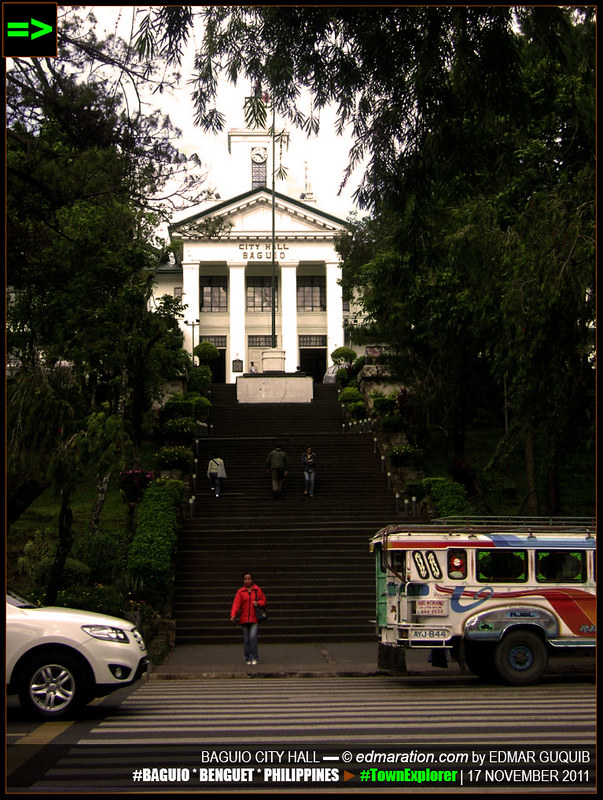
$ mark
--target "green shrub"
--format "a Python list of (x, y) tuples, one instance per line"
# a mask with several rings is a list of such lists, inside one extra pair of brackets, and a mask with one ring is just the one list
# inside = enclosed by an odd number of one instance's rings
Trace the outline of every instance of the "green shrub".
[(408, 444), (406, 445), (396, 445), (390, 448), (388, 455), (391, 464), (396, 467), (410, 467), (421, 468), (423, 464), (424, 454), (422, 449)]
[(209, 395), (213, 379), (211, 368), (206, 364), (201, 364), (203, 365), (191, 369), (188, 376), (187, 384), (189, 392), (197, 393), (205, 397)]
[[(27, 576), (36, 587), (43, 588), (48, 585), (54, 562), (58, 542), (56, 536), (47, 529), (36, 531), (33, 537), (24, 545), (22, 554), (18, 561), (19, 571)], [(77, 558), (70, 556), (66, 559), (61, 578), (61, 587), (65, 587), (88, 582), (91, 570), (89, 566)]]
[(353, 379), (347, 367), (342, 367), (337, 370), (336, 375), (336, 379), (337, 385), (341, 390), (348, 386), (349, 382)]
[(128, 570), (134, 584), (140, 587), (144, 599), (149, 600), (156, 608), (161, 608), (168, 598), (178, 531), (180, 527), (185, 496), (184, 484), (180, 481), (160, 479), (151, 485), (146, 492), (136, 514), (136, 529), (128, 553)]
[(401, 417), (394, 415), (386, 415), (379, 420), (377, 424), (379, 430), (380, 430), (384, 433), (396, 433), (404, 430), (404, 421)]
[(166, 470), (178, 469), (186, 472), (190, 471), (192, 464), (192, 450), (183, 446), (166, 446), (159, 449), (155, 457), (156, 463), (158, 468)]
[(357, 420), (364, 419), (366, 416), (366, 407), (365, 402), (362, 400), (357, 402), (348, 404), (348, 410), (352, 417)]
[(353, 349), (345, 347), (339, 347), (334, 350), (331, 354), (331, 358), (334, 364), (352, 364), (356, 360), (357, 354)]
[[(123, 528), (115, 530), (108, 530), (103, 528), (93, 529), (87, 527), (77, 536), (72, 552), (73, 556), (89, 568), (89, 579), (85, 582), (89, 584), (109, 584), (116, 580), (123, 572), (125, 565), (126, 539), (126, 532)], [(81, 579), (78, 583), (85, 583)]]
[(371, 396), (372, 402), (372, 407), (375, 413), (379, 417), (392, 416), (396, 407), (396, 396), (394, 392), (387, 395), (381, 394), (383, 393), (373, 392)]
[(211, 403), (208, 398), (204, 397), (200, 394), (194, 392), (190, 392), (182, 396), (168, 400), (161, 411), (161, 417), (163, 424), (172, 419), (189, 417), (194, 420), (204, 420), (208, 418), (211, 408)]
[(357, 387), (349, 386), (344, 388), (339, 395), (339, 402), (346, 405), (355, 404), (364, 400), (363, 395)]
[(74, 586), (60, 591), (57, 597), (56, 605), (63, 607), (79, 609), (101, 613), (116, 617), (122, 618), (133, 610), (131, 602), (112, 585), (94, 584)]
[(440, 477), (438, 478), (424, 478), (423, 484), (428, 493), (435, 503), (438, 515), (443, 517), (460, 515), (472, 513), (466, 490), (462, 485), (447, 478)]
[(206, 341), (202, 341), (194, 347), (193, 354), (198, 359), (200, 364), (205, 365), (219, 358), (219, 350), (210, 342)]
[(176, 417), (167, 420), (161, 427), (161, 434), (165, 440), (182, 441), (190, 441), (194, 438), (196, 431), (196, 423), (194, 419), (190, 417)]
[(367, 356), (362, 356), (355, 359), (352, 364), (352, 374), (357, 375), (365, 365), (367, 361)]

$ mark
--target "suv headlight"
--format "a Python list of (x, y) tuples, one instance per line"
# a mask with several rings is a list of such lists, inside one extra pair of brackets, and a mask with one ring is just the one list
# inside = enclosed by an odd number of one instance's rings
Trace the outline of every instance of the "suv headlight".
[(86, 625), (81, 627), (83, 631), (93, 637), (98, 639), (123, 643), (128, 643), (129, 641), (128, 637), (122, 629), (105, 625)]

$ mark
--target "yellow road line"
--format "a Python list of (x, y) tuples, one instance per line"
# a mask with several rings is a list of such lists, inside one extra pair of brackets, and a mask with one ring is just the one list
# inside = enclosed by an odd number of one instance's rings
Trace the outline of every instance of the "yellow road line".
[[(30, 733), (23, 736), (6, 749), (6, 774), (9, 775), (25, 763), (72, 725), (74, 721), (52, 721), (43, 723)], [(29, 745), (23, 749), (21, 745)]]

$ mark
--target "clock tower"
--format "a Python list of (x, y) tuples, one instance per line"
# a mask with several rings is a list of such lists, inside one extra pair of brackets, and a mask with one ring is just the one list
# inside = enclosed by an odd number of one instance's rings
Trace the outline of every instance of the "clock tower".
[[(233, 184), (228, 190), (230, 194), (235, 195), (253, 189), (265, 187), (270, 189), (272, 184), (272, 163), (273, 153), (272, 138), (270, 130), (231, 129), (228, 134), (228, 149), (231, 156), (231, 164), (230, 177)], [(289, 144), (289, 133), (277, 131), (274, 151), (277, 171), (275, 183), (277, 191), (288, 194), (289, 169), (287, 171), (287, 178), (278, 176), (280, 166), (288, 167), (286, 156)], [(224, 197), (223, 186), (224, 181), (220, 181), (220, 192)], [(245, 176), (249, 176), (246, 181)]]
[(267, 148), (262, 146), (253, 146), (251, 150), (252, 189), (263, 187), (267, 185)]

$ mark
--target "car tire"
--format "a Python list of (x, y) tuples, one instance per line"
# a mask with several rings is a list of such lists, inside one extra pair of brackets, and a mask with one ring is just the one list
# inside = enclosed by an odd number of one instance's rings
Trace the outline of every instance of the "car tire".
[(38, 718), (49, 719), (57, 719), (62, 718), (74, 712), (89, 700), (91, 686), (84, 669), (72, 656), (59, 652), (49, 652), (36, 656), (22, 666), (22, 679), (18, 694), (21, 705), (29, 713)]
[(539, 680), (547, 666), (547, 653), (545, 644), (538, 634), (530, 631), (522, 630), (508, 633), (497, 646), (494, 655), (494, 667), (499, 678), (504, 682), (511, 685), (529, 685)]

